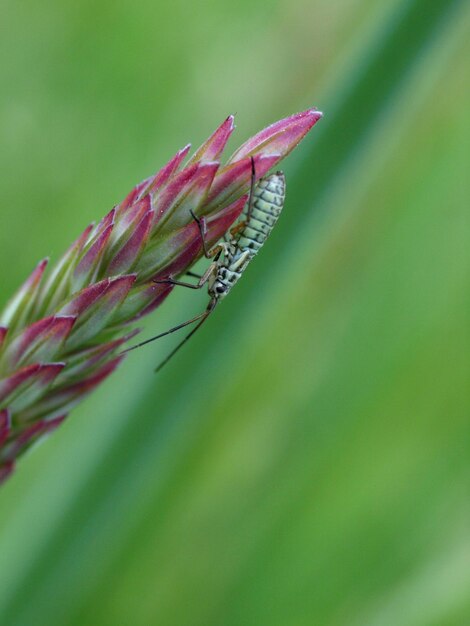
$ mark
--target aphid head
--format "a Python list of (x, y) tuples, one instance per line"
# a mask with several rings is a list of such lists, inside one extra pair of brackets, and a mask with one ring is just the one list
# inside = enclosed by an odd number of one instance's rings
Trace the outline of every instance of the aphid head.
[(211, 289), (211, 294), (219, 300), (222, 299), (228, 294), (229, 288), (227, 285), (222, 282), (218, 280), (217, 279)]

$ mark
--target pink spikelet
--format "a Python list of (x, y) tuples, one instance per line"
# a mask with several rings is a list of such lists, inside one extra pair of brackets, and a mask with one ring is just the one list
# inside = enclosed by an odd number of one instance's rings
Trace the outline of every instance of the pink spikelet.
[(80, 402), (113, 372), (123, 359), (122, 348), (138, 331), (129, 331), (129, 326), (157, 308), (171, 292), (173, 286), (154, 282), (170, 275), (176, 277), (188, 270), (203, 254), (200, 233), (189, 211), (206, 219), (208, 244), (216, 244), (240, 216), (246, 203), (250, 186), (253, 158), (257, 179), (263, 176), (289, 154), (323, 115), (313, 108), (274, 123), (245, 142), (224, 165), (219, 160), (234, 129), (234, 116), (229, 116), (184, 164), (190, 149), (189, 145), (180, 150), (157, 173), (141, 182), (95, 226), (89, 225), (49, 271), (48, 259), (41, 261), (10, 301), (0, 316), (0, 483), (10, 476), (20, 455), (59, 426), (73, 407)]

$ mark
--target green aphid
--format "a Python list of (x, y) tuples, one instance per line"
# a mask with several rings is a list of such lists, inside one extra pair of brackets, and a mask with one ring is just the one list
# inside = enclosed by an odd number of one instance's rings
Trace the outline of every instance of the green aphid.
[(200, 279), (194, 284), (176, 280), (171, 277), (154, 282), (176, 285), (198, 290), (207, 284), (210, 300), (204, 312), (176, 326), (165, 332), (130, 347), (126, 352), (140, 347), (176, 331), (197, 321), (199, 322), (191, 331), (170, 353), (156, 368), (158, 372), (201, 326), (222, 299), (225, 298), (240, 278), (248, 265), (264, 244), (271, 232), (283, 208), (285, 197), (285, 178), (283, 173), (279, 172), (266, 176), (255, 183), (254, 161), (252, 158), (252, 180), (250, 194), (246, 212), (241, 221), (232, 228), (223, 241), (209, 251), (205, 239), (207, 230), (205, 219), (199, 218), (191, 211), (192, 216), (198, 225), (205, 256), (213, 261), (201, 277), (189, 272), (187, 273)]

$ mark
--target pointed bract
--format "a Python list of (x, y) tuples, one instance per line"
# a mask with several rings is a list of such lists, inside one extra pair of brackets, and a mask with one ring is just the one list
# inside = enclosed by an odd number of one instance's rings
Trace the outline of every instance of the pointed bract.
[(147, 195), (156, 193), (171, 177), (177, 171), (187, 155), (192, 145), (188, 144), (185, 147), (178, 151), (174, 157), (162, 168), (154, 175), (146, 179), (140, 183), (132, 190), (121, 204), (116, 207), (117, 217), (126, 213), (128, 209), (141, 199)]
[(22, 418), (18, 417), (19, 413), (28, 407), (33, 405), (40, 397), (44, 396), (53, 383), (65, 366), (65, 363), (48, 363), (40, 365), (31, 382), (27, 389), (14, 399), (9, 401), (9, 408), (12, 412), (12, 414), (17, 415), (17, 421), (22, 421)]
[[(35, 389), (44, 391), (60, 372), (66, 364), (62, 362), (45, 364), (36, 363), (25, 367), (19, 370), (12, 375), (0, 381), (0, 406), (3, 408), (11, 408), (14, 402), (20, 397), (22, 403), (25, 398), (29, 398), (30, 390)], [(38, 395), (34, 391), (31, 395), (35, 397)]]
[(114, 224), (109, 224), (102, 230), (98, 234), (91, 245), (81, 258), (73, 274), (72, 283), (73, 292), (80, 289), (87, 284), (97, 275), (100, 263), (104, 255), (105, 250), (113, 229)]
[(61, 299), (68, 296), (71, 292), (72, 284), (71, 278), (75, 267), (75, 263), (82, 251), (95, 225), (90, 224), (72, 245), (54, 267), (41, 290), (39, 310), (39, 314), (46, 315), (57, 307)]
[(177, 228), (188, 222), (188, 215), (190, 219), (190, 209), (196, 212), (201, 202), (207, 194), (219, 166), (219, 163), (204, 163), (190, 166), (178, 174), (162, 191), (153, 203), (155, 214), (152, 235), (161, 231), (163, 224), (167, 230)]
[(152, 178), (148, 188), (141, 193), (156, 194), (158, 190), (162, 188), (179, 169), (187, 155), (191, 147), (191, 144), (187, 144), (183, 149), (179, 150), (173, 158)]
[(145, 214), (152, 210), (150, 195), (148, 195), (137, 201), (123, 214), (118, 217), (115, 222), (110, 245), (109, 256), (112, 257), (117, 249), (122, 245), (121, 241), (123, 237), (128, 238), (131, 234), (136, 224), (140, 223)]
[(109, 279), (106, 289), (90, 304), (82, 314), (78, 316), (75, 326), (66, 344), (66, 349), (69, 351), (75, 349), (80, 345), (86, 345), (86, 343), (104, 329), (108, 322), (113, 316), (126, 297), (136, 279), (136, 274), (121, 276), (113, 279)]
[(40, 368), (40, 364), (34, 364), (21, 369), (6, 377), (0, 380), (0, 406), (6, 407), (7, 403), (13, 399), (17, 395), (21, 392), (27, 389), (34, 379), (34, 377)]
[(224, 121), (208, 139), (206, 142), (204, 142), (191, 158), (188, 162), (188, 165), (198, 162), (207, 161), (215, 161), (220, 157), (235, 127), (234, 124), (234, 118), (231, 114)]
[(117, 367), (125, 356), (121, 355), (106, 363), (90, 376), (80, 381), (65, 387), (59, 387), (55, 389), (42, 399), (22, 412), (26, 422), (41, 418), (54, 418), (61, 414), (64, 410), (69, 411), (79, 402), (110, 375)]
[(11, 425), (11, 418), (10, 413), (8, 409), (0, 410), (0, 448), (8, 438), (10, 433)]
[(31, 445), (36, 440), (40, 437), (55, 430), (64, 420), (67, 414), (63, 414), (53, 419), (39, 421), (31, 425), (26, 427), (17, 434), (15, 439), (11, 443), (7, 444), (2, 452), (0, 457), (3, 461), (10, 462), (17, 457), (19, 453)]
[(120, 219), (128, 210), (130, 207), (134, 206), (141, 196), (143, 191), (147, 189), (153, 178), (152, 176), (145, 179), (135, 186), (131, 191), (121, 203), (115, 207), (116, 213), (116, 217)]
[(120, 249), (114, 254), (112, 259), (107, 268), (107, 273), (112, 276), (131, 271), (142, 253), (147, 242), (154, 214), (154, 210), (149, 210), (142, 218)]
[(78, 317), (81, 315), (96, 302), (98, 298), (104, 294), (109, 285), (110, 279), (107, 278), (101, 281), (83, 289), (72, 297), (72, 299), (61, 308), (58, 313), (64, 316), (73, 316)]
[(36, 267), (7, 305), (0, 318), (0, 325), (9, 327), (11, 333), (15, 330), (28, 322), (35, 305), (39, 286), (45, 270), (48, 263), (48, 259), (43, 259)]
[(251, 138), (240, 147), (235, 152), (229, 160), (229, 164), (236, 161), (261, 152), (265, 155), (269, 155), (273, 153), (278, 153), (282, 159), (293, 150), (300, 141), (311, 129), (322, 116), (322, 113), (313, 108), (288, 117), (272, 124)]
[[(246, 193), (249, 189), (251, 184), (252, 170), (252, 165), (251, 158), (245, 158), (223, 168), (216, 176), (206, 203), (205, 210), (205, 214), (210, 213), (215, 207), (224, 206), (242, 193)], [(255, 168), (256, 180), (262, 177), (273, 167), (279, 162), (280, 156), (276, 153), (275, 155), (255, 157), (253, 159)]]
[(136, 329), (119, 338), (84, 350), (71, 355), (68, 360), (66, 371), (64, 371), (61, 377), (61, 385), (70, 384), (80, 377), (93, 374), (98, 366), (101, 366), (105, 360), (111, 359), (124, 344), (136, 336), (141, 330)]
[(17, 367), (21, 367), (32, 361), (48, 361), (53, 360), (61, 348), (72, 328), (76, 318), (73, 316), (53, 316), (41, 320), (29, 326), (11, 342), (2, 357), (10, 368)]
[(1, 352), (2, 346), (6, 337), (8, 330), (8, 328), (4, 326), (0, 326), (0, 354)]
[(110, 322), (114, 326), (118, 326), (136, 321), (152, 310), (166, 298), (173, 289), (172, 285), (159, 285), (151, 281), (132, 289), (132, 290), (116, 312)]

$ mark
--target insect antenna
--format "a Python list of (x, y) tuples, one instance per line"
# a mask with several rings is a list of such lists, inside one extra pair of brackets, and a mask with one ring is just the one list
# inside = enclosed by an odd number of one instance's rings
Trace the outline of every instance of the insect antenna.
[[(122, 351), (120, 354), (124, 354), (131, 351), (144, 346), (165, 336), (171, 334), (176, 331), (189, 325), (202, 318), (204, 320), (207, 316), (213, 309), (215, 305), (211, 307), (212, 301), (211, 301), (207, 309), (202, 313), (166, 331), (155, 336), (145, 340), (130, 347)], [(200, 327), (198, 325), (196, 328)]]
[(198, 323), (168, 355), (156, 368), (154, 371), (156, 373), (160, 371), (186, 342), (191, 338), (207, 319), (214, 309), (217, 303), (217, 300), (211, 300), (206, 311), (190, 321), (160, 335), (161, 336), (168, 334), (186, 325), (199, 319), (200, 320)]
[(185, 338), (181, 341), (179, 343), (170, 353), (155, 369), (155, 373), (159, 372), (178, 351), (195, 333), (201, 327), (212, 312), (214, 310), (215, 304), (212, 308), (205, 311), (195, 319), (200, 319), (199, 323), (193, 328), (191, 332), (187, 334)]

